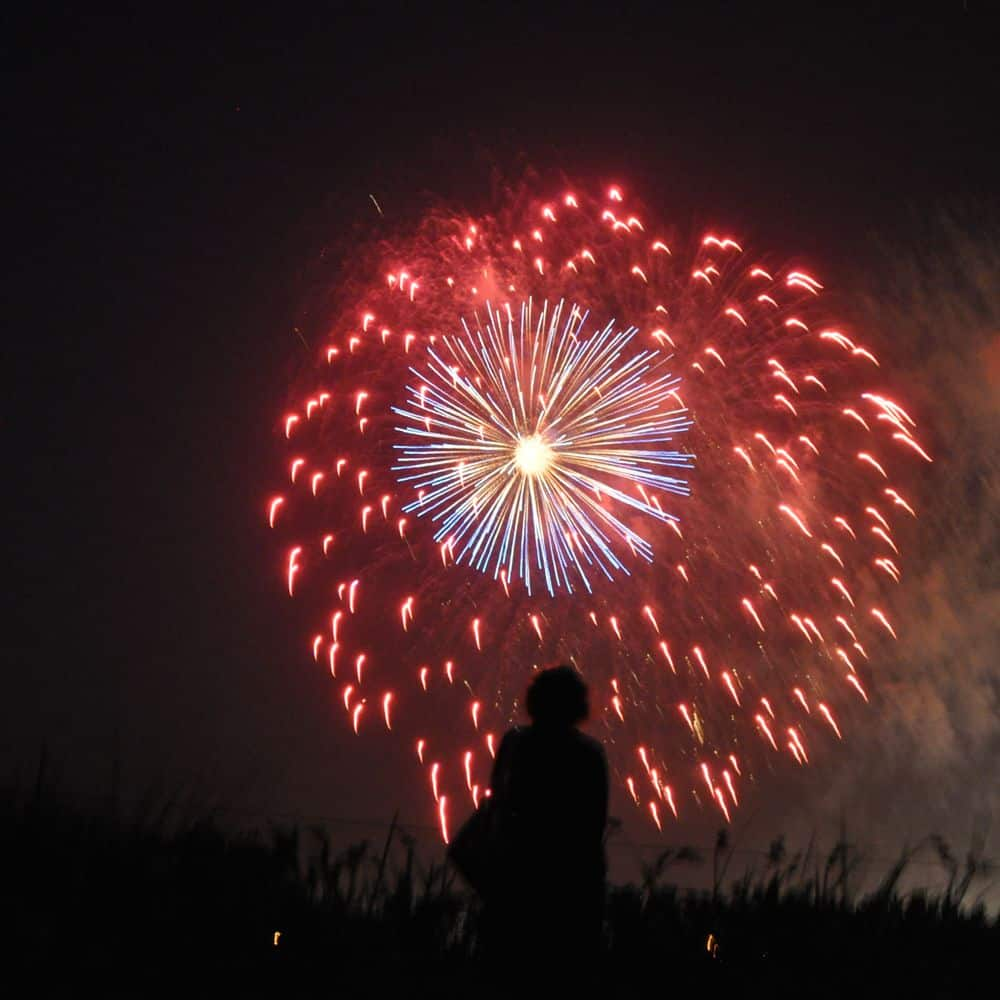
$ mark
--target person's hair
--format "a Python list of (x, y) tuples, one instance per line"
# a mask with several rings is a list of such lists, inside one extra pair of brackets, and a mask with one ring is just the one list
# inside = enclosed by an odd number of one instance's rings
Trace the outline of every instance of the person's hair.
[(534, 723), (565, 725), (575, 725), (589, 717), (589, 699), (587, 685), (580, 673), (570, 665), (560, 665), (540, 671), (529, 686), (526, 694), (525, 705), (528, 714)]

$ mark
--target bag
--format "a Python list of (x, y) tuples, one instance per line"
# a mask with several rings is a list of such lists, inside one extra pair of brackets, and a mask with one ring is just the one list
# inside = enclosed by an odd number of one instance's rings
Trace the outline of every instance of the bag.
[(447, 856), (462, 876), (476, 892), (485, 897), (497, 879), (500, 859), (499, 854), (499, 840), (497, 828), (496, 811), (491, 798), (486, 798), (454, 835), (447, 851)]

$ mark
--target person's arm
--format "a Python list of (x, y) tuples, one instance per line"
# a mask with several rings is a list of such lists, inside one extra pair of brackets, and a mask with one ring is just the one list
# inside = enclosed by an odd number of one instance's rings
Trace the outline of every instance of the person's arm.
[(609, 770), (606, 753), (602, 744), (598, 741), (589, 738), (591, 757), (587, 782), (588, 794), (587, 798), (588, 804), (587, 811), (589, 828), (592, 835), (603, 843), (607, 825), (609, 805)]
[(505, 733), (497, 752), (491, 776), (490, 787), (494, 808), (498, 809), (507, 802), (509, 789), (510, 767), (515, 745), (519, 734), (517, 728), (512, 728)]
[(609, 803), (609, 771), (607, 757), (603, 747), (598, 745), (599, 759), (600, 784), (601, 788), (599, 817), (601, 838), (603, 838), (607, 827)]

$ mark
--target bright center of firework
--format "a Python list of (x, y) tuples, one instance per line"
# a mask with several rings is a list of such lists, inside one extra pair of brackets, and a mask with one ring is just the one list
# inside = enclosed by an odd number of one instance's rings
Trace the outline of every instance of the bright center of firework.
[(526, 476), (539, 476), (544, 474), (550, 467), (554, 457), (551, 447), (544, 441), (540, 435), (537, 434), (519, 438), (515, 451), (514, 458), (515, 464), (520, 472)]
[(544, 302), (537, 314), (530, 300), (518, 310), (489, 311), (487, 323), (439, 338), (407, 389), (409, 399), (392, 409), (399, 416), (396, 471), (399, 483), (417, 495), (401, 511), (436, 521), (435, 541), (446, 546), (451, 559), (510, 582), (520, 579), (529, 593), (539, 580), (550, 594), (592, 588), (592, 575), (610, 580), (629, 573), (628, 561), (654, 559), (652, 527), (677, 518), (663, 508), (669, 494), (688, 495), (687, 483), (671, 472), (692, 467), (691, 457), (674, 449), (673, 442), (691, 423), (674, 397), (678, 382), (656, 350), (634, 343), (635, 327), (588, 330), (585, 310)]

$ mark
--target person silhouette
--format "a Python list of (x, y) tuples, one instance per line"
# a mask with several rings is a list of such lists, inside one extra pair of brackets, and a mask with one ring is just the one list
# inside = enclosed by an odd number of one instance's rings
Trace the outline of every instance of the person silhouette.
[(580, 673), (571, 666), (562, 665), (539, 672), (527, 690), (525, 705), (532, 724), (508, 730), (498, 748), (490, 785), (498, 853), (496, 878), (485, 899), (484, 922), (487, 951), (510, 972), (527, 969), (544, 977), (548, 968), (565, 981), (567, 973), (580, 976), (600, 952), (606, 869), (604, 838), (608, 808), (608, 765), (602, 745), (576, 728), (589, 716), (588, 688)]

